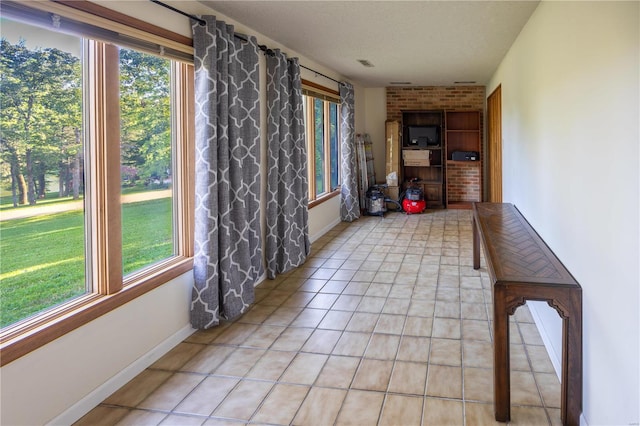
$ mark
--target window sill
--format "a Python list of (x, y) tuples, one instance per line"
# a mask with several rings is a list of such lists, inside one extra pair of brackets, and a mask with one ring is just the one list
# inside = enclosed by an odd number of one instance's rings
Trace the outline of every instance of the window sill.
[(340, 195), (341, 191), (341, 187), (339, 187), (331, 192), (323, 194), (319, 197), (314, 200), (309, 202), (308, 207), (310, 209), (327, 201), (330, 199)]
[(177, 256), (148, 269), (139, 275), (127, 277), (124, 288), (119, 292), (111, 295), (89, 294), (38, 316), (30, 320), (26, 320), (8, 328), (0, 334), (0, 366), (3, 366), (29, 353), (115, 309), (183, 274), (193, 268), (193, 259)]

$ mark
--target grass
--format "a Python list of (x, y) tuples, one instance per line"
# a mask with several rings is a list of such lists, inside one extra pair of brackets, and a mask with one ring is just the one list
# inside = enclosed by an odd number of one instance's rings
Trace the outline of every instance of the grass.
[[(51, 192), (46, 194), (46, 198), (37, 200), (36, 205), (37, 206), (47, 205), (77, 201), (79, 200), (74, 200), (72, 196), (62, 197), (58, 197), (58, 192)], [(13, 200), (11, 195), (0, 196), (0, 211), (4, 211), (16, 209), (27, 209), (34, 206), (27, 204), (23, 205), (19, 205), (16, 207), (13, 206)], [(83, 197), (81, 195), (80, 199), (81, 201)]]
[[(84, 230), (84, 216), (82, 211), (67, 212), (5, 221), (0, 222), (0, 327), (4, 327), (85, 293)], [(173, 249), (171, 222), (172, 198), (162, 198), (155, 200), (123, 204), (123, 267), (125, 275), (172, 255)]]
[[(25, 205), (19, 205), (16, 207), (13, 206), (13, 199), (10, 191), (3, 189), (0, 192), (0, 211), (3, 211), (15, 209), (27, 209), (33, 206), (27, 204)], [(59, 197), (59, 192), (50, 191), (46, 193), (45, 199), (37, 199), (36, 206), (55, 204), (75, 201), (72, 196), (63, 197)], [(137, 185), (137, 186), (122, 188), (120, 193), (123, 195), (142, 192), (148, 192), (149, 188), (143, 185)], [(81, 193), (79, 200), (83, 200), (83, 196)]]

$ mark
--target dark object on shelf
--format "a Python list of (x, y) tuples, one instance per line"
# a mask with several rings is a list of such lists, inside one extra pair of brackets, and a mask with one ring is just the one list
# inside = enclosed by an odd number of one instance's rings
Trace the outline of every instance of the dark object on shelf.
[(457, 161), (478, 161), (479, 159), (479, 153), (475, 151), (456, 151), (452, 153), (452, 160)]
[(405, 147), (424, 148), (440, 145), (440, 126), (408, 126), (408, 138), (405, 143)]

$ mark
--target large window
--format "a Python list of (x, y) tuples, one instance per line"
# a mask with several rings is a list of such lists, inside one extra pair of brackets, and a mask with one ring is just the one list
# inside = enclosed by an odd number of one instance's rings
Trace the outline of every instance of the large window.
[(188, 117), (192, 100), (193, 65), (128, 46), (99, 41), (78, 31), (69, 35), (40, 24), (36, 10), (32, 21), (21, 8), (19, 17), (1, 17), (0, 88), (0, 201), (0, 297), (2, 356), (4, 364), (34, 348), (34, 330), (53, 329), (45, 333), (51, 339), (173, 278), (191, 268), (190, 204), (191, 178), (188, 172), (192, 119)]
[(306, 133), (308, 151), (309, 197), (310, 201), (318, 200), (333, 194), (340, 184), (339, 163), (339, 106), (337, 98), (306, 89), (303, 96)]

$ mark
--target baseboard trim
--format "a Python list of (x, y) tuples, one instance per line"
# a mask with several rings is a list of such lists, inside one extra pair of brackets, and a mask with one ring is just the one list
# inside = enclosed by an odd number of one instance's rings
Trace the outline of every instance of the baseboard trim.
[(312, 236), (310, 236), (310, 243), (314, 243), (316, 241), (332, 229), (342, 221), (339, 217), (332, 222), (323, 228), (318, 232)]
[(49, 425), (69, 425), (74, 423), (98, 405), (114, 392), (122, 387), (131, 380), (192, 334), (195, 330), (189, 324), (165, 340), (112, 377), (54, 419), (47, 423)]

